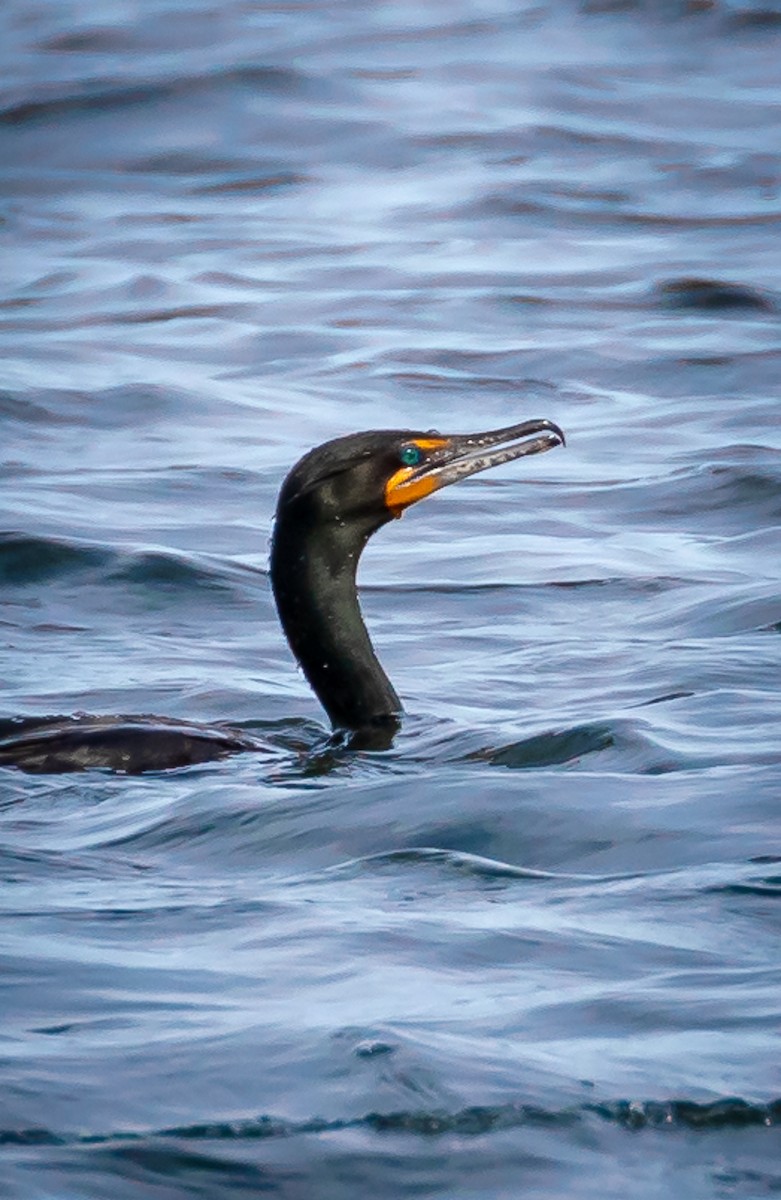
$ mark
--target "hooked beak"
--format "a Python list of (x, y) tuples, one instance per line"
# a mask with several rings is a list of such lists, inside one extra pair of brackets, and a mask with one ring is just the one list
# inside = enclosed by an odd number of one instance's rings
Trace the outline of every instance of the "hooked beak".
[(401, 516), (404, 509), (433, 492), (474, 474), (524, 456), (538, 454), (565, 444), (565, 434), (556, 424), (546, 419), (534, 419), (509, 427), (477, 434), (440, 437), (433, 435), (410, 440), (423, 451), (424, 457), (419, 465), (403, 467), (392, 475), (385, 486), (385, 503), (394, 516)]

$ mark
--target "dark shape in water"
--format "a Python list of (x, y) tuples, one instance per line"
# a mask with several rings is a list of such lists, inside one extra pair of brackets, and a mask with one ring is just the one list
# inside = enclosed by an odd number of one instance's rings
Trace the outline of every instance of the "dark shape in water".
[[(346, 743), (355, 748), (387, 749), (399, 725), (402, 704), (375, 654), (360, 611), (356, 583), (357, 562), (368, 539), (377, 529), (432, 492), (473, 474), (523, 456), (539, 453), (564, 443), (563, 431), (549, 420), (539, 419), (480, 434), (443, 436), (436, 432), (378, 431), (354, 434), (331, 441), (307, 453), (288, 474), (279, 496), (271, 556), (271, 579), (280, 618), (288, 643), (336, 729), (347, 733)], [(259, 751), (263, 744), (240, 731), (149, 716), (24, 718), (7, 724), (0, 743), (0, 764), (37, 772), (60, 772), (102, 767), (132, 773), (192, 765), (244, 751)]]
[(777, 312), (777, 305), (768, 293), (742, 284), (698, 278), (683, 278), (659, 284), (656, 290), (663, 303), (670, 307), (706, 311), (750, 311)]

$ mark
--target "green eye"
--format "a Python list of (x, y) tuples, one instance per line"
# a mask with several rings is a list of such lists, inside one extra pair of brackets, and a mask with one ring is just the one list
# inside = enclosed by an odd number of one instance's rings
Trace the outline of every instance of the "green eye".
[(415, 466), (422, 460), (422, 452), (416, 445), (409, 445), (402, 448), (400, 455), (400, 459), (403, 464), (407, 466)]

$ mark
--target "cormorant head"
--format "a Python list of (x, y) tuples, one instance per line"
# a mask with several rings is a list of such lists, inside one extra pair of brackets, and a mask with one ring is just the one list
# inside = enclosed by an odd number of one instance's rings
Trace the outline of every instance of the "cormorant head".
[(360, 610), (356, 588), (356, 571), (363, 546), (374, 531), (424, 496), (470, 475), (526, 455), (543, 452), (565, 442), (560, 428), (548, 420), (532, 420), (510, 427), (478, 434), (445, 436), (435, 431), (389, 430), (355, 434), (333, 440), (310, 451), (291, 469), (280, 491), (270, 557), (271, 580), (280, 619), (293, 652), (336, 729), (352, 731), (351, 746), (376, 749), (387, 748), (398, 726), (402, 703), (374, 653)]
[(558, 426), (546, 419), (535, 419), (497, 430), (467, 435), (443, 435), (435, 431), (420, 432), (408, 430), (374, 431), (349, 435), (328, 442), (308, 452), (289, 473), (280, 491), (277, 516), (307, 523), (353, 530), (363, 541), (392, 517), (400, 517), (407, 507), (442, 487), (494, 466), (564, 444), (564, 434)]

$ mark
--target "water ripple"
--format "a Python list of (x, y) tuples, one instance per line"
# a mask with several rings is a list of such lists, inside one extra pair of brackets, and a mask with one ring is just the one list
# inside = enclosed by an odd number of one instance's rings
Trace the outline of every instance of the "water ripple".
[(397, 1133), (418, 1137), (479, 1137), (496, 1131), (528, 1126), (568, 1129), (595, 1116), (602, 1120), (630, 1130), (665, 1129), (670, 1131), (693, 1130), (716, 1132), (750, 1126), (771, 1127), (781, 1123), (781, 1098), (758, 1105), (738, 1097), (725, 1097), (702, 1103), (678, 1098), (670, 1101), (615, 1100), (589, 1103), (553, 1111), (522, 1101), (493, 1106), (472, 1106), (456, 1111), (419, 1111), (372, 1112), (353, 1120), (316, 1118), (296, 1122), (269, 1115), (233, 1121), (215, 1120), (183, 1126), (174, 1126), (144, 1133), (132, 1132), (67, 1134), (42, 1128), (0, 1129), (0, 1144), (21, 1146), (42, 1145), (99, 1145), (149, 1143), (158, 1138), (194, 1142), (244, 1141), (326, 1133), (365, 1127), (381, 1133)]

